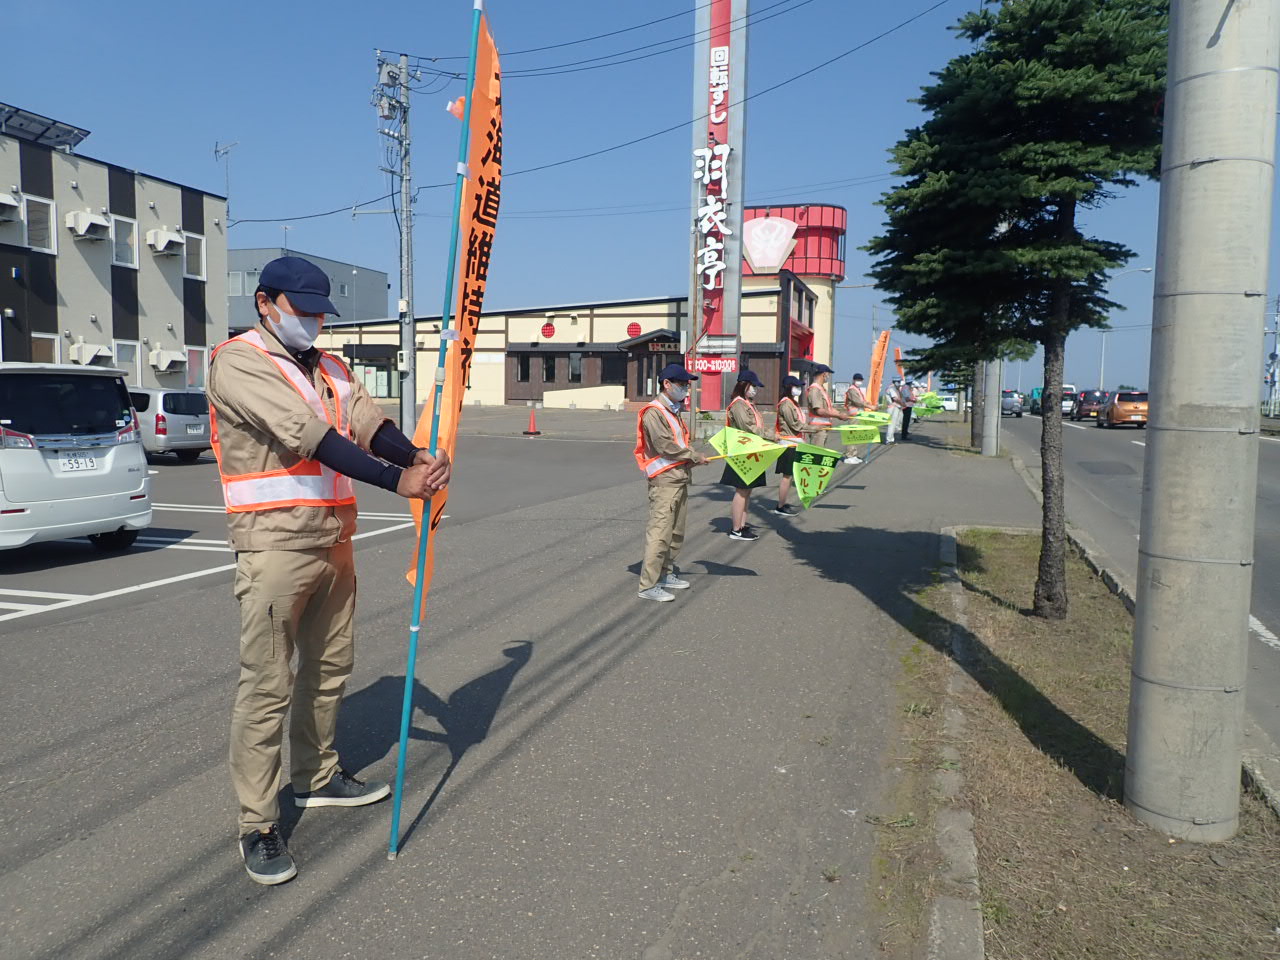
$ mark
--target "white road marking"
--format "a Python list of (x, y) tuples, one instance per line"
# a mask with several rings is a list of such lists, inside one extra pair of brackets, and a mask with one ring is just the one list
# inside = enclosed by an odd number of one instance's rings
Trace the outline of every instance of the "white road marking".
[(5, 609), (21, 611), (31, 611), (45, 609), (39, 605), (25, 604), (6, 602), (0, 602), (0, 609)]
[(228, 545), (226, 539), (202, 539), (175, 537), (153, 536), (139, 536), (138, 541), (142, 542), (205, 545), (212, 545), (224, 547)]
[(1271, 442), (1280, 442), (1280, 438), (1263, 435), (1259, 435), (1261, 440), (1265, 440)]
[(230, 552), (230, 548), (226, 546), (221, 547), (185, 544), (177, 541), (153, 540), (138, 538), (137, 545), (142, 548), (158, 550), (169, 549), (206, 552), (216, 552), (223, 553)]
[(147, 475), (158, 475), (159, 471), (155, 470), (149, 470)]
[(1249, 621), (1251, 630), (1256, 634), (1262, 642), (1275, 649), (1280, 650), (1280, 639), (1259, 620), (1254, 616), (1251, 615)]
[(560, 442), (589, 443), (632, 443), (629, 439), (575, 438), (540, 436), (535, 437), (504, 435), (476, 434), (461, 434), (460, 438), (467, 438), (474, 437), (479, 438), (496, 439), (534, 440)]
[[(68, 599), (46, 605), (23, 605), (26, 609), (14, 609), (12, 613), (0, 614), (0, 622), (81, 605), (94, 601), (114, 598), (233, 570), (237, 564), (229, 563), (178, 575), (90, 595), (65, 595)], [(414, 525), (411, 520), (397, 525), (355, 535), (352, 539), (357, 540), (403, 530)], [(0, 603), (0, 608), (15, 607), (20, 605)], [(4, 592), (22, 595), (11, 589)]]
[(1129, 442), (1144, 447), (1146, 446), (1145, 442), (1141, 441), (1134, 440)]
[(1063, 425), (1071, 428), (1084, 430), (1086, 428), (1078, 424), (1068, 423), (1063, 423)]
[(72, 594), (5, 588), (0, 588), (0, 594), (21, 597), (26, 597), (39, 599), (66, 600), (79, 599), (86, 595), (80, 594)]

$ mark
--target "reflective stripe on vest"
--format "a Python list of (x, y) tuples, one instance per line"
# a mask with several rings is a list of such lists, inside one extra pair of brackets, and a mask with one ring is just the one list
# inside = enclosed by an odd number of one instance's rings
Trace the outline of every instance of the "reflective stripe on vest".
[(778, 407), (779, 411), (776, 416), (775, 421), (775, 432), (780, 440), (793, 440), (799, 442), (803, 442), (803, 436), (782, 433), (787, 428), (781, 417), (780, 412), (783, 403), (788, 403), (795, 407), (798, 418), (802, 425), (807, 422), (805, 413), (794, 400), (788, 397), (784, 397), (779, 402)]
[[(832, 426), (832, 420), (813, 413), (810, 417), (810, 423), (815, 426), (828, 427)], [(820, 385), (814, 384), (813, 387), (817, 387), (822, 395), (826, 405), (825, 409), (831, 409), (831, 403), (829, 395), (826, 389)]]
[(659, 400), (655, 399), (643, 407), (639, 412), (637, 422), (637, 443), (634, 453), (639, 468), (651, 479), (658, 475), (688, 462), (684, 460), (675, 460), (659, 456), (645, 457), (645, 441), (643, 429), (643, 419), (645, 412), (650, 408), (656, 409), (663, 415), (672, 431), (673, 438), (682, 438), (686, 447), (690, 446), (690, 434), (683, 421), (679, 418), (664, 404)]
[[(226, 510), (231, 513), (260, 511), (298, 506), (333, 507), (356, 503), (352, 480), (315, 460), (304, 460), (290, 468), (251, 474), (229, 475), (224, 470), (215, 412), (211, 406), (212, 444), (218, 462)], [(340, 435), (351, 438), (349, 419), (346, 415), (352, 391), (352, 384), (344, 365), (322, 351), (317, 366), (334, 396), (335, 414), (331, 416), (310, 379), (295, 365), (285, 361), (271, 353), (258, 330), (252, 330), (219, 345), (213, 352), (213, 356), (228, 343), (240, 341), (259, 350), (269, 359), (313, 411), (331, 424)]]
[(729, 414), (734, 404), (741, 402), (747, 405), (753, 417), (755, 428), (754, 433), (759, 436), (763, 426), (761, 416), (754, 405), (744, 397), (740, 396), (732, 399), (726, 412), (726, 426), (731, 426)]

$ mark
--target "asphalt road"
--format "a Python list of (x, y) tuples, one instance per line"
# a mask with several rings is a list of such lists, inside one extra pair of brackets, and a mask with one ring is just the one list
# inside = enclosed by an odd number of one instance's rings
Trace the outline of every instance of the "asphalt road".
[[(911, 613), (898, 584), (927, 584), (941, 522), (999, 522), (1008, 501), (980, 480), (969, 484), (981, 502), (915, 523), (902, 507), (929, 499), (928, 448), (895, 451), (900, 477), (874, 459), (858, 476), (886, 475), (879, 502), (849, 482), (795, 522), (778, 522), (754, 545), (726, 539), (727, 494), (706, 479), (695, 488), (683, 566), (695, 586), (672, 604), (645, 604), (634, 596), (645, 496), (625, 438), (627, 415), (603, 420), (578, 438), (514, 438), (502, 417), (483, 424), (493, 435), (464, 437), (445, 525), (418, 675), (404, 820), (408, 835), (399, 860), (385, 861), (389, 808), (293, 811), (286, 790), (284, 826), (300, 864), (299, 879), (275, 889), (248, 882), (235, 849), (235, 808), (225, 761), (238, 632), (213, 463), (153, 465), (156, 522), (141, 549), (107, 558), (81, 540), (0, 554), (0, 768), (0, 957), (27, 960), (195, 958), (507, 958), (864, 957), (874, 954), (876, 917), (870, 909), (871, 813), (884, 813), (884, 747)], [(394, 496), (362, 490), (357, 663), (340, 719), (339, 747), (348, 768), (385, 779), (393, 773), (410, 591), (402, 578), (413, 545), (404, 509)], [(874, 569), (848, 562), (858, 510), (908, 524), (865, 534), (886, 560)]]
[[(1135, 428), (1099, 429), (1091, 423), (1064, 421), (1063, 455), (1067, 479), (1068, 521), (1088, 533), (1132, 583), (1136, 581), (1146, 432)], [(1249, 712), (1275, 742), (1280, 743), (1280, 595), (1274, 586), (1280, 573), (1280, 440), (1264, 437), (1260, 441), (1253, 589), (1253, 616), (1249, 657), (1250, 669), (1247, 703)], [(1038, 479), (1040, 424), (1039, 417), (1009, 418), (1002, 418), (1003, 446), (1024, 460)]]

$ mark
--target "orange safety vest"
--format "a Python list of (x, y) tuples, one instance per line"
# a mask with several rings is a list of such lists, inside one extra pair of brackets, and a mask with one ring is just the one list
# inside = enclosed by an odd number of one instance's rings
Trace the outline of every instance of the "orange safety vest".
[[(815, 414), (810, 416), (810, 423), (815, 426), (828, 427), (833, 425), (830, 419)], [(832, 408), (830, 397), (826, 389), (820, 385), (814, 384), (819, 389), (823, 396), (827, 410)]]
[(762, 419), (756, 407), (748, 400), (744, 397), (740, 396), (732, 399), (726, 412), (726, 426), (730, 426), (729, 419), (729, 412), (735, 403), (741, 402), (747, 404), (754, 418), (755, 430), (756, 435), (760, 435), (763, 428)]
[[(798, 442), (804, 442), (803, 437), (789, 434), (783, 434), (784, 424), (779, 413), (776, 417), (775, 424), (775, 431), (779, 440), (792, 440)], [(799, 419), (802, 424), (808, 422), (806, 416), (805, 412), (791, 397), (784, 397), (779, 402), (779, 410), (783, 403), (789, 403), (795, 407)]]
[(853, 405), (848, 400), (849, 394), (855, 394), (857, 398), (864, 406), (858, 408), (864, 410), (867, 400), (865, 392), (852, 384), (846, 393), (846, 407), (852, 409)]
[[(251, 512), (300, 506), (331, 507), (354, 504), (356, 499), (351, 479), (314, 460), (303, 460), (291, 468), (241, 475), (228, 475), (223, 466), (215, 411), (211, 405), (210, 410), (212, 432), (211, 443), (218, 462), (225, 504), (229, 513)], [(230, 342), (240, 341), (261, 351), (274, 365), (314, 412), (328, 421), (340, 435), (351, 438), (350, 423), (344, 416), (352, 391), (352, 383), (345, 365), (321, 350), (317, 367), (335, 396), (335, 416), (330, 416), (313, 383), (297, 366), (282, 359), (270, 352), (259, 331), (252, 330), (219, 345), (213, 352), (213, 357)]]
[(650, 408), (658, 409), (667, 421), (672, 430), (673, 437), (682, 438), (685, 446), (689, 447), (691, 443), (690, 432), (682, 419), (678, 417), (660, 400), (655, 399), (644, 406), (639, 412), (637, 422), (637, 443), (633, 454), (639, 467), (650, 479), (689, 461), (683, 460), (675, 460), (659, 456), (647, 457), (643, 426), (644, 413)]

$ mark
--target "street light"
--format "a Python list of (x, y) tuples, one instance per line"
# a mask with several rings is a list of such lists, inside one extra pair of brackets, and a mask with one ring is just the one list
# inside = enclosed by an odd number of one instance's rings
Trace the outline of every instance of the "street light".
[[(1100, 368), (1099, 379), (1099, 390), (1105, 392), (1105, 379), (1104, 375), (1105, 369), (1106, 341), (1108, 329), (1100, 330), (1101, 336)], [(1112, 282), (1127, 275), (1138, 273), (1152, 273), (1153, 267), (1142, 267), (1124, 271), (1111, 278)]]

